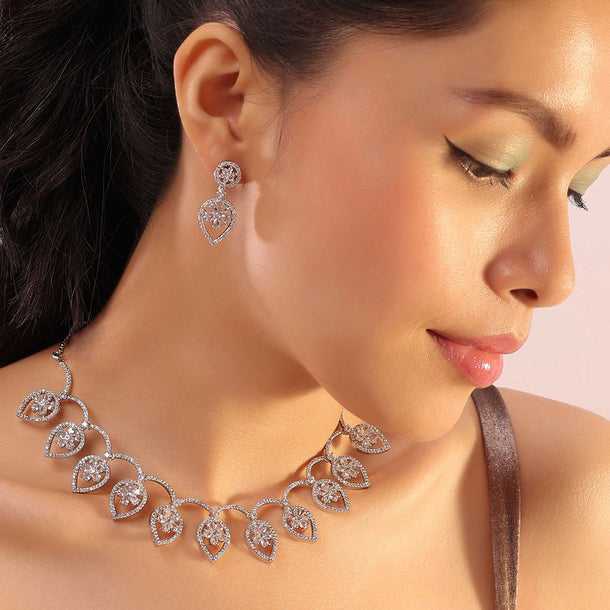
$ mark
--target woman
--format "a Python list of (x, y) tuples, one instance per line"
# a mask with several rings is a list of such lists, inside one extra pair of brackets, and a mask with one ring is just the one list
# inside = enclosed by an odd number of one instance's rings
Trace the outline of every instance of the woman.
[[(527, 337), (534, 308), (558, 305), (568, 297), (574, 284), (567, 205), (585, 206), (581, 195), (607, 164), (610, 139), (610, 17), (604, 0), (535, 2), (417, 2), (178, 0), (112, 3), (40, 2), (19, 9), (3, 2), (1, 76), (2, 365), (0, 384), (5, 419), (2, 452), (2, 593), (5, 607), (282, 608), (515, 608), (546, 608), (602, 608), (607, 541), (601, 534), (608, 493), (608, 421), (583, 409), (493, 385), (501, 374), (502, 354), (515, 351)], [(339, 472), (347, 483), (333, 485), (324, 447), (332, 434), (331, 456), (350, 455)], [(279, 499), (253, 515), (253, 507), (264, 498)], [(371, 489), (351, 489), (367, 472)], [(210, 515), (204, 506), (241, 505)], [(301, 507), (288, 524), (282, 522), (291, 506)]]

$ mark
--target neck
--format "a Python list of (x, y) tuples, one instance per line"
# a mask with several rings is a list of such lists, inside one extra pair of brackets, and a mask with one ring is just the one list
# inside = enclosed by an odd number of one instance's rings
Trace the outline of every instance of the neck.
[[(72, 393), (90, 407), (92, 421), (102, 426), (111, 436), (114, 451), (124, 452), (139, 460), (145, 471), (167, 479), (180, 495), (195, 495), (213, 504), (230, 503), (283, 490), (287, 483), (303, 475), (307, 462), (320, 451), (337, 425), (342, 408), (290, 354), (257, 323), (255, 310), (234, 287), (241, 284), (232, 277), (228, 242), (212, 248), (202, 236), (193, 214), (183, 219), (167, 204), (158, 206), (119, 283), (105, 307), (92, 322), (69, 340), (63, 356), (73, 375)], [(352, 426), (363, 421), (345, 411), (345, 421)], [(177, 249), (175, 235), (183, 236), (188, 246)]]

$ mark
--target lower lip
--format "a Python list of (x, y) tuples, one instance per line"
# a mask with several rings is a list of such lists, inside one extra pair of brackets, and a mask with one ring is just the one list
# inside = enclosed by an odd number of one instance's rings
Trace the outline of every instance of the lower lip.
[(494, 383), (501, 375), (503, 368), (503, 357), (501, 353), (491, 353), (450, 341), (449, 339), (428, 331), (435, 340), (445, 358), (453, 363), (464, 379), (469, 381), (479, 387), (486, 387)]

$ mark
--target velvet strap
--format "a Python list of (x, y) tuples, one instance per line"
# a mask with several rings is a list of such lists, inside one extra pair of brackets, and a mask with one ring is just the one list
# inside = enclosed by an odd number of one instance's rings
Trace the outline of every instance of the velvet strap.
[(513, 430), (504, 400), (496, 386), (492, 385), (485, 388), (476, 388), (471, 394), (478, 412), (482, 433), (487, 467), (490, 503), (493, 565), (496, 610), (514, 610), (516, 606), (521, 513), (520, 483), (518, 455)]

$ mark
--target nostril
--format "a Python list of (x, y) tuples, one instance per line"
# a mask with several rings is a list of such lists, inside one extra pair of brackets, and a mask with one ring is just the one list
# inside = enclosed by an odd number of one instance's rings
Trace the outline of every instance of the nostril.
[(538, 295), (534, 290), (530, 289), (516, 289), (511, 291), (519, 298), (526, 300), (538, 300)]

